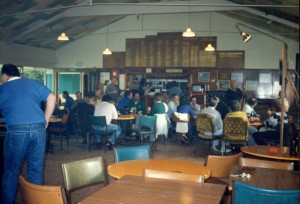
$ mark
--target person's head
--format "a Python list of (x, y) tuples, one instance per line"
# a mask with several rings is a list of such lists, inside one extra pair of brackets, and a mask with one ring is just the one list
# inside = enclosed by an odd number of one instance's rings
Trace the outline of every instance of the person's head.
[(180, 99), (180, 104), (183, 105), (188, 105), (189, 103), (189, 97), (185, 96), (182, 96)]
[(241, 110), (241, 106), (240, 102), (236, 101), (233, 101), (230, 106), (230, 107), (232, 111), (232, 112), (236, 112)]
[(209, 100), (208, 100), (206, 105), (210, 107), (217, 107), (217, 106), (219, 102), (220, 101), (218, 97), (214, 96), (214, 97), (209, 98)]
[(162, 101), (162, 93), (158, 92), (157, 91), (154, 95), (154, 101)]
[(76, 93), (76, 98), (79, 100), (83, 99), (82, 98), (82, 93), (78, 91)]
[(131, 90), (126, 90), (124, 94), (124, 97), (127, 97), (131, 99), (133, 98), (133, 94)]
[(146, 88), (149, 89), (151, 85), (150, 86), (150, 82), (146, 82), (145, 85)]
[(233, 89), (237, 88), (237, 81), (235, 80), (231, 80), (230, 87)]
[(68, 91), (63, 91), (62, 97), (65, 99), (68, 97), (69, 97), (69, 95)]
[(275, 112), (275, 110), (274, 106), (271, 106), (267, 108), (267, 113), (269, 117)]
[(190, 99), (190, 101), (192, 105), (196, 105), (197, 104), (197, 100), (196, 96), (191, 96)]
[(139, 102), (140, 100), (140, 93), (139, 92), (135, 92), (133, 98), (134, 101)]
[(20, 77), (20, 72), (19, 70), (15, 65), (11, 64), (5, 64), (2, 66), (1, 73), (1, 79), (3, 83), (7, 82), (9, 78), (14, 77)]
[(112, 77), (111, 82), (113, 84), (117, 84), (117, 78), (116, 77)]
[(111, 101), (111, 97), (109, 95), (105, 95), (102, 97), (102, 101), (105, 102), (110, 102)]
[(180, 100), (178, 95), (177, 94), (173, 94), (172, 97), (172, 101), (177, 105), (179, 105)]
[(254, 107), (256, 106), (258, 102), (256, 98), (254, 97), (250, 97), (252, 98), (249, 98), (247, 103), (248, 103), (249, 106)]

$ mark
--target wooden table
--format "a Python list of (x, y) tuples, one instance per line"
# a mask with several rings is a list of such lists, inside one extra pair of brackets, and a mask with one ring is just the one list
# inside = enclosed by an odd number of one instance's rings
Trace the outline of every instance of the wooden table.
[(119, 121), (130, 120), (134, 120), (136, 117), (136, 115), (131, 114), (129, 115), (119, 115), (117, 119), (112, 119), (115, 120)]
[(256, 122), (250, 122), (249, 126), (258, 127), (263, 125), (263, 123), (259, 121), (254, 121)]
[[(257, 187), (278, 190), (286, 190), (299, 189), (299, 171), (296, 171), (282, 170), (265, 168), (251, 167), (233, 166), (230, 172), (230, 176), (228, 188), (231, 190), (232, 188), (232, 182), (237, 181), (243, 182)], [(237, 173), (243, 173), (243, 172), (251, 174), (251, 178), (232, 177), (232, 174)]]
[(219, 204), (226, 189), (225, 185), (205, 183), (190, 182), (176, 181), (172, 180), (148, 178), (133, 176), (125, 176), (118, 180), (95, 192), (83, 200), (78, 203), (81, 204), (95, 204), (100, 203), (121, 204), (127, 204), (140, 203), (145, 204), (149, 203), (164, 204), (168, 203), (172, 204), (183, 203), (181, 204), (205, 203), (210, 204), (214, 203)]
[(271, 146), (255, 145), (251, 145), (249, 146), (245, 146), (241, 148), (241, 151), (244, 153), (255, 156), (260, 157), (274, 159), (292, 161), (299, 161), (299, 155), (295, 156), (290, 156), (289, 153), (289, 149), (288, 147), (284, 147), (283, 150), (276, 153), (270, 152), (267, 148)]
[(108, 173), (113, 177), (118, 179), (126, 175), (141, 176), (143, 176), (143, 173), (144, 169), (149, 169), (165, 171), (171, 171), (191, 174), (204, 175), (206, 180), (207, 179), (211, 176), (211, 171), (208, 167), (195, 163), (187, 161), (178, 160), (156, 159), (151, 159), (147, 160), (132, 160), (115, 163), (108, 166)]

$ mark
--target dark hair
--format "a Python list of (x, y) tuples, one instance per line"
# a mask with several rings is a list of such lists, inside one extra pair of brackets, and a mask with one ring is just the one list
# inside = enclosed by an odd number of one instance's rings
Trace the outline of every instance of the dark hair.
[(198, 98), (195, 96), (191, 96), (190, 99), (191, 102), (193, 98), (197, 98), (196, 99)]
[(1, 75), (5, 74), (10, 77), (20, 77), (20, 72), (19, 70), (15, 65), (11, 64), (5, 64), (2, 66)]
[(233, 112), (238, 111), (242, 110), (241, 109), (241, 105), (240, 102), (236, 101), (232, 101), (231, 105), (230, 106), (230, 107)]
[(69, 95), (68, 91), (63, 91), (63, 94), (67, 96), (69, 96)]
[(248, 101), (248, 105), (253, 106), (258, 103), (257, 99), (255, 97), (251, 97)]
[(91, 98), (95, 96), (94, 93), (95, 92), (90, 91), (92, 92), (88, 92), (86, 95), (86, 97), (87, 97)]
[(186, 96), (182, 96), (180, 99), (180, 105), (185, 105), (189, 104), (189, 98)]
[(157, 101), (162, 101), (162, 93), (158, 92), (157, 91), (154, 95), (154, 100)]
[(172, 94), (171, 97), (173, 100), (175, 96), (178, 96), (178, 94)]
[(130, 90), (126, 90), (124, 94), (125, 97), (129, 96), (131, 92), (132, 94), (132, 91)]
[(110, 96), (109, 95), (105, 95), (102, 97), (102, 101), (107, 102), (111, 101), (112, 100)]

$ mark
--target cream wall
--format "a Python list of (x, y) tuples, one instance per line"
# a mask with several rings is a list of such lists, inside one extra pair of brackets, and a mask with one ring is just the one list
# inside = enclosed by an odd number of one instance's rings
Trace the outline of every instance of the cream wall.
[[(209, 32), (209, 12), (191, 14), (191, 20), (190, 24), (193, 31), (195, 31), (197, 36), (217, 36), (217, 50), (245, 50), (245, 68), (258, 69), (277, 69), (279, 65), (279, 59), (281, 59), (281, 53), (282, 43), (262, 34), (257, 33), (250, 29), (245, 28), (246, 32), (252, 33), (253, 39), (247, 43), (243, 42), (239, 33), (235, 26), (238, 22), (224, 15), (213, 12), (211, 16), (211, 35)], [(129, 16), (109, 26), (109, 43), (108, 47), (113, 51), (125, 51), (126, 38), (143, 38), (147, 35), (155, 35), (159, 32), (182, 32), (188, 25), (188, 16), (185, 14), (164, 14), (162, 15), (146, 15), (138, 19), (136, 15)], [(102, 58), (102, 52), (106, 46), (106, 28), (91, 35), (69, 44), (65, 46), (56, 52), (57, 61), (56, 68), (74, 67), (74, 61), (84, 61), (87, 68), (94, 67), (101, 68), (103, 63)], [(282, 40), (288, 42), (289, 64), (289, 68), (294, 70), (295, 64), (295, 56), (299, 49), (299, 42), (283, 39)], [(278, 35), (274, 37), (280, 38)]]
[(46, 68), (51, 68), (55, 67), (55, 51), (47, 49), (29, 47), (29, 46), (20, 45), (8, 44), (5, 43), (0, 41), (0, 62), (1, 64), (10, 63), (17, 65), (24, 66), (28, 66)]
[[(245, 68), (258, 69), (277, 69), (281, 55), (281, 43), (263, 34), (260, 34), (250, 29), (245, 29), (245, 31), (252, 34), (253, 38), (250, 42), (246, 43), (243, 42), (235, 25), (238, 21), (218, 13), (212, 12), (211, 17), (211, 32), (210, 34), (209, 12), (203, 13), (191, 13), (191, 27), (198, 37), (203, 36), (217, 36), (217, 50), (245, 50)], [(10, 45), (0, 42), (0, 63), (5, 63), (9, 62), (19, 65), (39, 67), (74, 68), (77, 61), (83, 61), (86, 68), (99, 68), (103, 67), (102, 51), (106, 48), (106, 27), (90, 35), (73, 42), (71, 42), (56, 51), (19, 45)], [(147, 35), (157, 35), (158, 32), (182, 32), (188, 27), (188, 14), (162, 14), (160, 15), (140, 15), (138, 19), (136, 15), (131, 15), (108, 26), (109, 34), (109, 39), (108, 46), (112, 51), (125, 52), (126, 38), (143, 38)], [(288, 46), (288, 62), (290, 70), (295, 68), (295, 56), (299, 51), (299, 42), (283, 39), (282, 40), (287, 42)], [(278, 35), (274, 37), (280, 38)]]

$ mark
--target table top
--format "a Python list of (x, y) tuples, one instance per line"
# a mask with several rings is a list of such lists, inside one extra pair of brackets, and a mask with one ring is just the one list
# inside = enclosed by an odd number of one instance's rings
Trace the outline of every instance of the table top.
[(210, 204), (215, 203), (220, 203), (221, 200), (226, 189), (225, 185), (205, 183), (190, 182), (151, 178), (147, 178), (135, 176), (125, 176), (120, 179), (97, 191), (78, 203), (81, 204), (86, 204), (109, 203), (124, 204), (141, 203), (145, 204), (150, 203), (164, 204), (171, 203), (169, 204), (181, 203), (185, 204), (187, 203), (191, 204), (196, 203), (206, 203)]
[(263, 123), (259, 121), (254, 121), (256, 122), (251, 122), (250, 121), (249, 126), (252, 126), (256, 127), (264, 125), (263, 124)]
[(241, 148), (241, 151), (247, 154), (253, 155), (254, 156), (268, 158), (281, 160), (294, 161), (299, 161), (299, 155), (297, 156), (290, 156), (289, 153), (289, 148), (287, 147), (283, 147), (283, 150), (275, 153), (276, 152), (270, 152), (268, 148), (270, 148), (270, 146), (256, 145), (248, 145), (250, 146), (245, 146)]
[(131, 160), (120, 162), (115, 163), (108, 166), (108, 173), (113, 177), (118, 179), (126, 175), (141, 176), (143, 176), (144, 169), (149, 169), (165, 171), (169, 171), (185, 173), (190, 174), (204, 175), (206, 180), (207, 179), (211, 176), (211, 171), (208, 167), (195, 163), (187, 161), (179, 160), (156, 159), (150, 159), (148, 160)]
[[(240, 181), (257, 187), (278, 190), (286, 190), (299, 189), (299, 171), (282, 170), (276, 169), (263, 168), (253, 167), (249, 167), (235, 166), (231, 168), (228, 188), (231, 189), (232, 187), (232, 182), (235, 181)], [(231, 175), (235, 173), (246, 173), (251, 175), (251, 178), (234, 177)]]
[(136, 117), (136, 115), (131, 114), (129, 115), (119, 115), (117, 119), (113, 119), (116, 120), (134, 120)]

